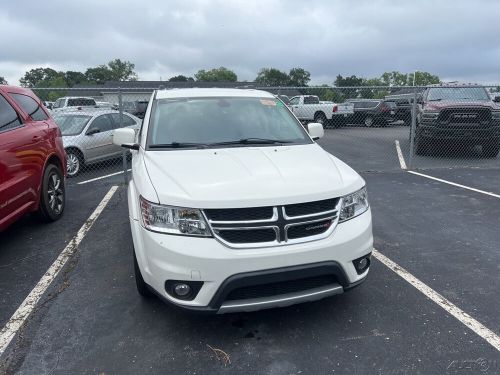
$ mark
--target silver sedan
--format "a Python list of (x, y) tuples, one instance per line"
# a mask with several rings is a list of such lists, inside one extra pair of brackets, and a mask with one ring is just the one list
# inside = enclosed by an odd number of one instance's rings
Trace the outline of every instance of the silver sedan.
[(118, 111), (106, 109), (94, 109), (90, 110), (77, 110), (60, 112), (54, 115), (54, 119), (60, 128), (63, 136), (63, 142), (67, 157), (67, 173), (70, 178), (80, 173), (83, 167), (87, 165), (105, 160), (119, 157), (122, 153), (122, 149), (113, 144), (113, 131), (121, 127), (128, 127), (137, 131), (141, 127), (142, 120), (128, 113), (122, 113), (121, 117)]

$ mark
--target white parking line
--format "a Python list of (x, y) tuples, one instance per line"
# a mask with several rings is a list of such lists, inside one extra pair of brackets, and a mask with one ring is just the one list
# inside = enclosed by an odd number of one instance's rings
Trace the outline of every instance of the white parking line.
[[(121, 172), (117, 172), (102, 176), (87, 180), (80, 182), (76, 183), (80, 185), (82, 184), (85, 184), (103, 179), (117, 175), (122, 174), (123, 174), (123, 171), (119, 171)], [(128, 169), (127, 172), (131, 170), (132, 169)]]
[(500, 351), (500, 337), (495, 333), (470, 316), (448, 300), (411, 274), (406, 270), (382, 254), (374, 249), (372, 255), (378, 260), (402, 278), (413, 286), (431, 300), (441, 307), (447, 312), (489, 343), (491, 345), (498, 351)]
[(35, 308), (40, 299), (52, 282), (57, 276), (68, 260), (77, 250), (79, 245), (85, 236), (106, 206), (118, 188), (118, 186), (112, 186), (94, 211), (85, 222), (79, 230), (42, 277), (34, 288), (15, 312), (0, 332), (0, 356), (4, 353), (7, 347), (16, 334), (26, 321)]
[(395, 144), (398, 157), (401, 169), (406, 170), (407, 168), (407, 166), (403, 155), (401, 149), (400, 145), (399, 140), (395, 140)]
[(491, 196), (496, 198), (500, 198), (500, 195), (490, 192), (474, 188), (464, 185), (445, 180), (421, 173), (413, 171), (408, 171), (408, 173), (409, 173), (423, 177), (440, 182), (447, 184), (465, 189), (479, 193)]

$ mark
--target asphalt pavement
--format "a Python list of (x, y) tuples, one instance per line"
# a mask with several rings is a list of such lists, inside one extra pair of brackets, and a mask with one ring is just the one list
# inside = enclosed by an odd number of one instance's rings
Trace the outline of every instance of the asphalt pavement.
[[(192, 314), (167, 305), (156, 299), (144, 300), (136, 293), (133, 272), (131, 238), (127, 215), (126, 188), (121, 185), (79, 246), (78, 251), (42, 297), (41, 302), (0, 359), (0, 374), (118, 374), (139, 373), (166, 374), (254, 373), (277, 374), (463, 374), (500, 374), (500, 353), (484, 339), (375, 258), (367, 282), (350, 292), (317, 302), (252, 313), (206, 316)], [(500, 267), (500, 202), (499, 198), (401, 171), (393, 140), (402, 137), (406, 127), (369, 129), (357, 128), (331, 129), (320, 144), (360, 171), (366, 181), (372, 208), (376, 249), (496, 334), (500, 334), (498, 278)], [(67, 210), (61, 222), (43, 226), (28, 216), (0, 235), (0, 321), (3, 326), (111, 187), (124, 181), (121, 174), (81, 184), (85, 179), (69, 181)], [(500, 168), (430, 168), (424, 173), (441, 179), (500, 194)], [(101, 177), (117, 171), (103, 169)], [(100, 177), (97, 169), (91, 178)]]

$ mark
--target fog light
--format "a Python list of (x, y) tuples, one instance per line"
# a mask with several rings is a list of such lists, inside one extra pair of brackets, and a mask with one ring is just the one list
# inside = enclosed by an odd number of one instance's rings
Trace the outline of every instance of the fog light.
[(179, 280), (167, 280), (165, 283), (165, 289), (169, 296), (174, 297), (174, 298), (189, 301), (194, 299), (197, 295), (203, 285), (203, 281)]
[(185, 297), (186, 296), (191, 292), (191, 288), (189, 285), (181, 283), (182, 284), (179, 284), (175, 285), (174, 289), (174, 293), (179, 296), (181, 297)]
[(367, 258), (362, 258), (358, 263), (358, 267), (361, 269), (363, 269), (367, 267), (368, 263), (368, 262)]
[(353, 263), (357, 273), (360, 274), (364, 273), (368, 268), (370, 265), (370, 261), (371, 253), (369, 254), (354, 260)]

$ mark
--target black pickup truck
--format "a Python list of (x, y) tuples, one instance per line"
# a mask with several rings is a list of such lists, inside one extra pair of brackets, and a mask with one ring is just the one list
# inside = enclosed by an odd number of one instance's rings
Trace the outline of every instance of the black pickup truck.
[(444, 148), (452, 144), (459, 144), (465, 147), (482, 146), (482, 152), (484, 157), (496, 157), (500, 149), (500, 111), (499, 98), (492, 99), (486, 88), (479, 86), (472, 86), (449, 85), (445, 86), (428, 86), (417, 99), (417, 113), (414, 143), (414, 150), (416, 154), (425, 154), (433, 147)]

